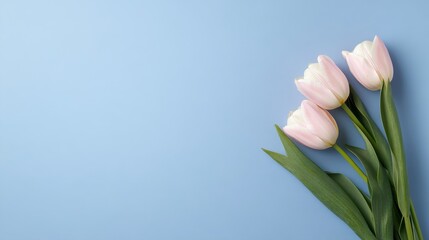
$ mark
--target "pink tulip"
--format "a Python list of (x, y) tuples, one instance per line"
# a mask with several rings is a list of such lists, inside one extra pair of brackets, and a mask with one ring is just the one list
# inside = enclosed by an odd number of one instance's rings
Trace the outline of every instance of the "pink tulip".
[(320, 150), (332, 147), (336, 143), (339, 132), (336, 122), (329, 112), (319, 107), (314, 103), (308, 100), (304, 100), (301, 104), (300, 108), (290, 114), (287, 121), (287, 125), (283, 129), (285, 133), (299, 142), (311, 148)]
[(341, 106), (347, 99), (350, 93), (348, 81), (344, 74), (328, 56), (318, 56), (318, 63), (310, 64), (304, 73), (304, 77), (296, 80), (295, 83), (298, 89), (304, 96), (324, 109), (330, 110)]
[(377, 90), (381, 89), (383, 81), (391, 81), (393, 77), (393, 65), (388, 51), (382, 40), (376, 35), (373, 41), (365, 41), (357, 45), (352, 52), (343, 51), (342, 53), (348, 64), (350, 70), (358, 81), (369, 90)]

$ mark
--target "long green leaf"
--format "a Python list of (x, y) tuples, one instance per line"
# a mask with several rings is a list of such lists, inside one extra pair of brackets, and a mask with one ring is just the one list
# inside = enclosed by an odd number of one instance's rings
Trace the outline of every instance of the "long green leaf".
[(358, 208), (343, 189), (333, 180), (319, 167), (302, 153), (296, 146), (284, 133), (276, 124), (276, 128), (285, 149), (287, 156), (264, 149), (263, 149), (267, 154), (295, 176), (299, 180), (329, 209), (353, 229), (360, 238), (367, 240), (376, 240), (376, 239)]
[(402, 240), (408, 240), (407, 234), (406, 232), (405, 225), (403, 221), (403, 219), (402, 217), (398, 230), (399, 235), (401, 239)]
[(328, 173), (329, 176), (345, 191), (359, 209), (372, 231), (374, 231), (374, 221), (370, 205), (367, 196), (363, 194), (363, 192), (348, 178), (342, 174), (338, 173)]
[(381, 93), (380, 104), (382, 120), (386, 135), (393, 154), (393, 175), (397, 196), (398, 205), (404, 218), (409, 218), (410, 206), (409, 191), (405, 155), (403, 147), (402, 134), (401, 135), (400, 125), (396, 109), (391, 92), (391, 86), (389, 80), (383, 84)]
[(393, 239), (393, 200), (390, 183), (386, 170), (380, 163), (374, 149), (368, 139), (363, 132), (359, 131), (365, 141), (366, 149), (362, 149), (348, 145), (348, 148), (356, 157), (360, 159), (366, 170), (368, 179), (368, 186), (370, 191), (372, 212), (373, 214), (375, 226), (375, 234), (378, 239)]
[(380, 103), (381, 107), (381, 112), (383, 124), (392, 152), (393, 166), (393, 175), (397, 197), (397, 203), (402, 214), (406, 230), (408, 240), (414, 240), (415, 231), (412, 225), (412, 221), (410, 215), (410, 201), (406, 163), (401, 131), (398, 116), (391, 92), (391, 86), (389, 81), (383, 83), (381, 94), (381, 99)]
[(392, 161), (390, 151), (390, 147), (387, 142), (383, 134), (380, 129), (376, 124), (367, 111), (363, 103), (353, 88), (350, 88), (350, 95), (346, 103), (347, 105), (355, 115), (365, 128), (372, 136), (366, 136), (370, 141), (379, 159), (383, 165), (387, 170), (389, 174), (389, 179), (392, 174)]
[[(346, 103), (353, 113), (362, 124), (369, 133), (371, 133), (372, 139), (368, 137), (373, 147), (377, 154), (378, 158), (381, 162), (383, 166), (387, 169), (388, 175), (392, 188), (392, 194), (394, 197), (394, 228), (395, 239), (400, 239), (398, 235), (399, 230), (399, 224), (402, 218), (402, 213), (396, 214), (399, 209), (396, 196), (396, 189), (392, 186), (396, 186), (393, 170), (394, 168), (393, 164), (397, 164), (397, 161), (393, 162), (390, 147), (385, 137), (380, 129), (371, 117), (367, 111), (362, 101), (357, 94), (353, 88), (351, 88), (350, 96)], [(355, 125), (357, 129), (359, 127)]]
[[(405, 228), (401, 225), (403, 218), (402, 214), (399, 209), (399, 207), (397, 204), (396, 199), (394, 199), (393, 216), (394, 234), (395, 240), (407, 240), (406, 236), (406, 234), (404, 238)], [(396, 196), (395, 194), (394, 196)], [(404, 231), (402, 231), (403, 229)]]

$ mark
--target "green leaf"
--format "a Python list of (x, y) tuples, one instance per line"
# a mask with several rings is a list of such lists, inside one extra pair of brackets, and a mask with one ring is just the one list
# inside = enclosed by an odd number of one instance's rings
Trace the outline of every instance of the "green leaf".
[(347, 193), (318, 166), (301, 152), (297, 147), (284, 133), (276, 124), (276, 128), (285, 149), (287, 156), (264, 149), (263, 149), (269, 156), (294, 175), (299, 180), (329, 209), (353, 229), (360, 238), (367, 240), (377, 240), (371, 231), (362, 214)]
[(406, 232), (405, 225), (402, 217), (398, 230), (398, 233), (401, 239), (402, 240), (408, 240), (407, 234)]
[(373, 122), (366, 110), (363, 103), (354, 89), (350, 86), (350, 93), (349, 97), (346, 102), (346, 105), (351, 109), (354, 114), (370, 134), (371, 135), (366, 137), (370, 138), (368, 139), (375, 138), (375, 135), (373, 126), (372, 122)]
[(353, 113), (371, 135), (367, 137), (370, 141), (379, 159), (383, 165), (387, 170), (390, 178), (392, 174), (392, 161), (391, 157), (390, 148), (383, 134), (380, 129), (376, 124), (367, 111), (363, 103), (353, 88), (350, 88), (350, 95), (346, 103)]
[[(402, 226), (403, 218), (402, 214), (400, 211), (398, 206), (396, 202), (394, 200), (393, 214), (394, 235), (395, 238), (393, 239), (403, 240), (407, 240), (406, 235), (406, 233), (404, 236), (405, 230), (405, 229), (403, 225)], [(395, 200), (397, 199), (393, 199)]]
[(359, 209), (372, 231), (374, 231), (374, 221), (370, 205), (370, 201), (366, 195), (348, 178), (342, 174), (336, 173), (328, 173), (329, 176), (345, 191)]
[(381, 92), (380, 104), (382, 120), (386, 135), (392, 151), (393, 167), (393, 177), (397, 195), (397, 199), (398, 205), (404, 218), (409, 218), (410, 206), (409, 191), (405, 155), (403, 148), (402, 133), (401, 135), (400, 125), (396, 109), (391, 92), (391, 86), (389, 80), (383, 84)]
[[(351, 87), (351, 92), (349, 97), (346, 103), (353, 113), (362, 124), (368, 132), (370, 132), (373, 139), (368, 137), (373, 147), (377, 154), (378, 158), (382, 164), (387, 170), (391, 186), (396, 186), (393, 170), (394, 168), (393, 164), (397, 164), (397, 162), (392, 160), (392, 156), (391, 152), (390, 147), (384, 135), (380, 129), (371, 117), (367, 111), (363, 103), (356, 92)], [(396, 189), (392, 187), (392, 194), (394, 197), (394, 229), (399, 229), (399, 224), (402, 218), (402, 213), (396, 214), (399, 209), (396, 197)], [(395, 233), (397, 235), (398, 230), (396, 230)], [(398, 237), (394, 238), (398, 240)]]
[(366, 170), (368, 179), (368, 187), (370, 191), (372, 212), (373, 214), (375, 226), (375, 234), (378, 239), (393, 239), (393, 200), (390, 183), (385, 168), (380, 163), (376, 153), (369, 140), (362, 131), (359, 131), (365, 141), (366, 149), (362, 149), (352, 146), (347, 147), (356, 157), (360, 159)]

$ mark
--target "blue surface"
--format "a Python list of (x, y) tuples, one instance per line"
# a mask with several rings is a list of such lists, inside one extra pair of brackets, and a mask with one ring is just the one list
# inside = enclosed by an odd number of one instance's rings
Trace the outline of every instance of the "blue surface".
[[(429, 237), (429, 174), (428, 147), (429, 115), (427, 111), (429, 48), (427, 44), (429, 24), (428, 5), (413, 3), (396, 4), (390, 1), (181, 1), (25, 1), (0, 1), (0, 239), (11, 240), (178, 239), (235, 239), (359, 239), (348, 227), (321, 204), (290, 174), (266, 156), (259, 147), (282, 151), (273, 127), (274, 123), (284, 124), (288, 112), (296, 107), (303, 98), (295, 89), (293, 79), (302, 74), (308, 63), (314, 62), (318, 54), (328, 54), (346, 71), (340, 50), (350, 50), (358, 43), (379, 34), (388, 46), (395, 65), (394, 91), (406, 142), (411, 189), (424, 233)], [(358, 175), (333, 151), (318, 152), (306, 150), (324, 169), (344, 172), (359, 183)], [(332, 112), (339, 122), (342, 142), (361, 144), (356, 132), (343, 113), (337, 110)], [(365, 91), (350, 77), (372, 114), (378, 118), (378, 93)]]

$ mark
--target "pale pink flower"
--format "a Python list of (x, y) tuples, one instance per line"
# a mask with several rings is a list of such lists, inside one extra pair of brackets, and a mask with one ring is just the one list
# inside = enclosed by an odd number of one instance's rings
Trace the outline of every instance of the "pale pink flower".
[(285, 133), (299, 142), (311, 148), (320, 150), (332, 147), (336, 143), (339, 132), (336, 122), (329, 112), (321, 108), (314, 103), (308, 100), (304, 100), (301, 104), (300, 108), (290, 114), (287, 121), (287, 125), (283, 129)]
[(382, 40), (376, 35), (373, 41), (365, 41), (357, 45), (352, 52), (344, 51), (342, 53), (348, 64), (350, 70), (357, 80), (365, 87), (370, 90), (377, 90), (381, 89), (383, 81), (391, 81), (393, 77), (393, 65), (388, 51)]
[(342, 105), (347, 99), (350, 93), (349, 84), (345, 75), (329, 57), (323, 55), (318, 57), (318, 63), (310, 64), (304, 72), (304, 76), (294, 81), (299, 91), (307, 98), (321, 107), (328, 110), (334, 109)]

